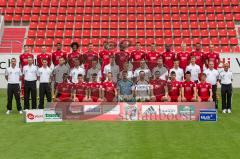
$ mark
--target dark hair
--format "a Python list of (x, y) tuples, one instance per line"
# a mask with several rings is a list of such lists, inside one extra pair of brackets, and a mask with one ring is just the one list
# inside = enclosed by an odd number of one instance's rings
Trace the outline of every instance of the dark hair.
[(155, 73), (153, 74), (160, 73), (160, 71), (155, 71)]
[(207, 76), (206, 73), (201, 73), (203, 74), (201, 75), (206, 77)]
[(57, 42), (57, 45), (63, 45), (59, 42)]
[(145, 72), (141, 70), (139, 73), (139, 74), (143, 72), (145, 75)]
[(11, 61), (14, 60), (16, 61), (16, 58), (12, 57), (14, 58), (11, 58)]
[(184, 74), (187, 75), (187, 74), (191, 75), (191, 73), (192, 72), (188, 71)]
[(95, 76), (93, 77), (97, 76), (97, 73), (93, 73), (92, 76)]
[(88, 42), (88, 46), (91, 45), (92, 45), (94, 44), (90, 42), (89, 44)]
[(77, 42), (73, 42), (71, 43), (71, 47), (72, 49), (74, 45), (77, 46), (77, 50), (79, 48), (79, 44)]
[(78, 74), (78, 77), (83, 77), (83, 75), (82, 74)]
[(169, 74), (173, 75), (176, 75), (175, 71), (173, 71)]

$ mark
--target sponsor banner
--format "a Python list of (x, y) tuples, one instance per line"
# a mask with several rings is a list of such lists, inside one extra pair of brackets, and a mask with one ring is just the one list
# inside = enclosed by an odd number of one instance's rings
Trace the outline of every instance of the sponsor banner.
[(55, 108), (58, 113), (61, 109), (62, 119), (65, 120), (97, 120), (95, 121), (101, 120), (110, 121), (114, 120), (123, 121), (149, 120), (168, 121), (166, 120), (174, 121), (199, 120), (199, 115), (200, 109), (213, 109), (215, 106), (213, 102), (170, 102), (145, 102), (129, 103), (121, 102), (117, 103), (93, 102), (60, 102), (56, 103), (51, 103), (50, 108)]
[(62, 119), (61, 112), (58, 113), (54, 110), (49, 110), (37, 109), (34, 109), (30, 110), (26, 110), (25, 113), (25, 120), (27, 123), (38, 122), (57, 122), (62, 121)]
[(199, 121), (217, 121), (217, 113), (216, 109), (202, 109), (204, 110), (200, 110)]
[(44, 110), (40, 109), (34, 109), (32, 110), (26, 110), (25, 113), (25, 120), (27, 123), (38, 122), (44, 122)]
[(44, 113), (44, 121), (47, 122), (57, 122), (62, 121), (61, 114), (56, 112), (55, 110), (45, 110)]

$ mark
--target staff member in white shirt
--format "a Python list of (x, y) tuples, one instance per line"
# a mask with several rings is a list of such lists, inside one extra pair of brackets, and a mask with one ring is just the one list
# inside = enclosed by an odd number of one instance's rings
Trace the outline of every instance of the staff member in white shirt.
[(48, 63), (47, 59), (42, 59), (42, 67), (38, 69), (38, 79), (40, 83), (39, 88), (39, 104), (38, 108), (41, 109), (45, 108), (44, 107), (44, 100), (45, 94), (47, 98), (47, 102), (51, 102), (52, 97), (51, 94), (51, 84), (52, 74), (52, 70), (48, 67)]
[(24, 83), (24, 110), (29, 109), (29, 97), (31, 93), (32, 106), (32, 109), (36, 109), (37, 107), (36, 96), (37, 90), (36, 90), (37, 72), (37, 66), (33, 65), (33, 59), (34, 58), (30, 57), (28, 59), (28, 65), (27, 65), (23, 67)]
[(217, 95), (216, 91), (217, 93), (217, 84), (219, 76), (219, 74), (218, 70), (214, 69), (214, 63), (213, 61), (209, 61), (209, 68), (204, 71), (205, 74), (207, 75), (206, 82), (210, 83), (212, 85), (212, 89), (213, 97), (212, 95), (213, 100), (215, 103), (215, 108), (218, 109), (218, 104)]
[(181, 82), (182, 80), (183, 82), (184, 73), (183, 69), (179, 67), (179, 60), (177, 59), (175, 60), (174, 61), (174, 67), (172, 69), (171, 68), (169, 72), (172, 73), (170, 72), (175, 72), (176, 74), (176, 80)]
[(187, 71), (191, 72), (191, 80), (195, 82), (196, 83), (198, 83), (199, 79), (199, 75), (201, 72), (200, 66), (196, 64), (196, 58), (197, 57), (193, 56), (192, 55), (190, 63), (186, 68), (186, 73)]
[(77, 59), (75, 59), (74, 62), (74, 67), (70, 72), (70, 74), (71, 82), (76, 84), (77, 82), (78, 84), (78, 75), (81, 74), (85, 77), (86, 73), (84, 68), (80, 66), (80, 61)]
[(14, 96), (16, 101), (17, 109), (21, 115), (22, 113), (22, 109), (20, 99), (20, 82), (22, 74), (22, 73), (19, 67), (16, 66), (16, 60), (17, 59), (13, 58), (11, 60), (11, 66), (5, 70), (5, 78), (8, 82), (7, 93), (8, 98), (7, 101), (7, 110), (6, 114), (10, 114), (12, 110), (12, 104), (13, 94)]
[(221, 91), (222, 103), (222, 107), (223, 113), (231, 113), (232, 97), (232, 88), (233, 74), (230, 70), (229, 72), (229, 65), (230, 64), (226, 63), (222, 66), (224, 66), (224, 70), (221, 72), (220, 73), (219, 78), (221, 85)]

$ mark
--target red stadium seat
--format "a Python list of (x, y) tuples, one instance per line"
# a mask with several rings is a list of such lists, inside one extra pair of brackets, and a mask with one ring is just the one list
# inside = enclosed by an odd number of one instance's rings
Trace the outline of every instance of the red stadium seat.
[(210, 30), (209, 34), (210, 32), (210, 37), (217, 37), (218, 35), (218, 31), (216, 30)]
[(154, 31), (152, 30), (146, 30), (146, 36), (149, 37), (154, 37)]
[(228, 38), (224, 37), (222, 38), (221, 39), (221, 45), (223, 46), (224, 45), (228, 45)]
[(164, 33), (164, 37), (172, 37), (172, 31), (170, 30), (165, 30)]
[(29, 30), (28, 33), (28, 37), (31, 38), (35, 38), (36, 34), (36, 30)]
[(182, 36), (185, 37), (190, 37), (190, 31), (188, 30), (183, 30), (182, 32)]
[(217, 25), (218, 25), (218, 29), (225, 29), (226, 25), (225, 22), (218, 22)]
[(26, 41), (26, 45), (31, 46), (35, 45), (34, 44), (34, 39), (28, 38)]
[(146, 29), (150, 29), (153, 30), (154, 29), (154, 25), (153, 22), (146, 22)]
[(54, 30), (56, 25), (56, 23), (54, 22), (49, 22), (47, 25), (47, 29)]
[(182, 39), (180, 38), (176, 38), (175, 37), (174, 42), (175, 47), (177, 45), (181, 45), (182, 43)]
[(189, 29), (189, 23), (187, 22), (182, 22), (182, 29)]
[(209, 35), (209, 34), (208, 30), (201, 30), (201, 37), (203, 38), (204, 37), (208, 37)]
[(137, 30), (137, 37), (145, 37), (145, 31), (143, 30)]
[(211, 29), (215, 30), (217, 27), (217, 23), (213, 21), (211, 22), (209, 22), (209, 29)]
[(45, 22), (42, 22), (38, 23), (38, 29), (43, 30), (47, 29), (46, 28), (47, 23)]
[(100, 30), (92, 30), (92, 37), (99, 37), (100, 35)]
[(72, 38), (73, 32), (72, 30), (65, 30), (64, 36), (70, 38), (68, 37)]
[(236, 30), (232, 29), (233, 30), (228, 30), (228, 36), (231, 37), (236, 37), (237, 33), (236, 35)]
[(211, 39), (211, 43), (215, 45), (215, 46), (218, 45), (219, 45), (219, 39), (215, 37)]
[(39, 16), (37, 15), (32, 15), (31, 18), (31, 22), (38, 22)]
[(156, 38), (156, 45), (164, 45), (164, 41), (163, 38)]
[(36, 53), (41, 53), (41, 49), (42, 51), (41, 47), (34, 47), (33, 52)]
[(41, 15), (45, 14), (49, 14), (49, 8), (47, 7), (42, 7), (40, 11)]
[(37, 38), (35, 41), (35, 45), (37, 46), (41, 46), (44, 45), (44, 39), (42, 38)]
[(70, 46), (72, 41), (72, 39), (70, 38), (65, 38), (63, 41), (63, 45), (66, 46)]
[(45, 39), (45, 45), (48, 46), (52, 46), (53, 44), (53, 39), (52, 38), (49, 38)]
[(234, 22), (231, 21), (226, 23), (228, 29), (235, 29), (235, 25)]
[(59, 29), (64, 29), (65, 25), (65, 23), (63, 22), (59, 22), (56, 24), (56, 28)]
[(209, 45), (210, 43), (210, 42), (209, 38), (202, 38), (202, 45)]
[(163, 31), (158, 29), (155, 31), (155, 36), (158, 37), (163, 37)]
[(223, 46), (222, 49), (221, 53), (222, 52), (231, 52), (231, 50), (228, 46)]
[(198, 22), (191, 22), (190, 25), (191, 29), (198, 29), (199, 27), (199, 26)]
[(122, 37), (126, 37), (127, 35), (127, 31), (125, 30), (119, 30), (119, 36)]
[(192, 37), (199, 37), (200, 35), (200, 31), (198, 30), (192, 30)]
[(29, 29), (37, 29), (38, 24), (35, 22), (31, 22), (29, 26)]
[(81, 30), (75, 30), (74, 33), (74, 37), (76, 38), (80, 38), (82, 34)]
[(181, 30), (174, 30), (173, 34), (175, 38), (176, 37), (181, 37)]
[(173, 43), (173, 42), (172, 38), (166, 38), (165, 40), (165, 44), (168, 44), (172, 45)]
[(48, 37), (53, 38), (54, 36), (54, 30), (47, 30), (46, 33), (46, 37)]
[(227, 34), (227, 30), (223, 29), (224, 30), (219, 30), (219, 36), (222, 37), (227, 37), (228, 33)]
[(179, 22), (180, 21), (180, 17), (179, 14), (172, 14), (172, 21), (176, 21)]
[(198, 16), (195, 14), (191, 14), (190, 17), (190, 21), (197, 21), (198, 20)]
[(56, 30), (55, 33), (55, 37), (60, 38), (64, 37), (63, 36), (63, 30)]
[(233, 46), (238, 45), (238, 39), (236, 38), (230, 38), (230, 45), (235, 45)]
[(179, 22), (173, 22), (173, 28), (176, 29), (180, 29), (181, 27), (181, 23)]

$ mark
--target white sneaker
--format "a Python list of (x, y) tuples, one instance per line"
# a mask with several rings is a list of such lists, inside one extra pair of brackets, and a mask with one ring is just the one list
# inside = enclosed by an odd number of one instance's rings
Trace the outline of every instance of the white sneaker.
[(231, 113), (231, 109), (228, 109), (227, 112), (230, 113)]
[(23, 113), (22, 109), (20, 112), (19, 110), (19, 114), (23, 114)]
[(222, 112), (223, 114), (227, 113), (227, 110), (225, 108)]
[(11, 110), (7, 110), (6, 114), (9, 115), (11, 112)]

